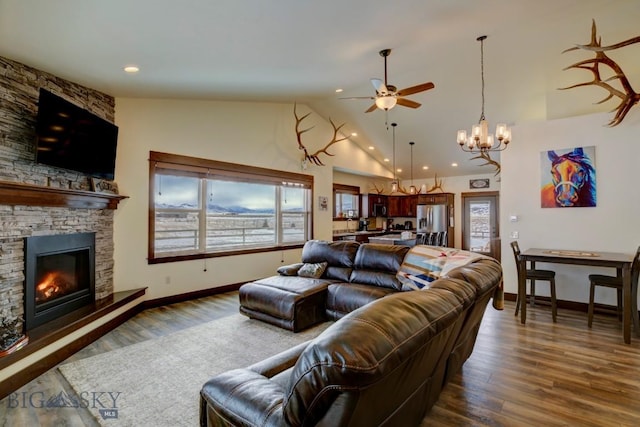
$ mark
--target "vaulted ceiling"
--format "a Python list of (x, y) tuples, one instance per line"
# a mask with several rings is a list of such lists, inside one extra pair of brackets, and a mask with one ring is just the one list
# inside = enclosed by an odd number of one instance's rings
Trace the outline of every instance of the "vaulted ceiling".
[[(640, 35), (640, 3), (636, 0), (338, 0), (311, 1), (291, 0), (120, 0), (98, 1), (74, 0), (0, 0), (0, 55), (119, 97), (181, 98), (270, 102), (305, 103), (323, 116), (345, 124), (345, 133), (358, 132), (354, 140), (377, 159), (392, 158), (390, 122), (396, 122), (396, 164), (404, 170), (399, 177), (409, 177), (410, 141), (414, 141), (414, 178), (491, 173), (493, 169), (463, 153), (456, 144), (456, 130), (468, 129), (478, 121), (481, 112), (480, 35), (488, 35), (484, 44), (485, 114), (492, 128), (498, 121), (513, 125), (527, 121), (545, 120), (611, 110), (618, 104), (613, 100), (596, 105), (608, 92), (594, 86), (561, 91), (557, 89), (592, 79), (589, 71), (562, 69), (594, 54), (582, 51), (561, 53), (569, 47), (590, 42), (592, 18), (605, 46)], [(384, 78), (384, 63), (379, 50), (392, 48), (388, 61), (388, 82), (401, 89), (431, 80), (436, 88), (407, 97), (423, 105), (416, 109), (397, 106), (387, 112), (378, 110), (365, 114), (371, 99), (345, 100), (339, 97), (374, 96), (370, 78)], [(640, 90), (640, 43), (609, 52), (622, 68), (636, 90)], [(141, 68), (136, 75), (126, 75), (122, 67), (133, 64)], [(518, 144), (518, 134), (514, 131), (512, 144)]]

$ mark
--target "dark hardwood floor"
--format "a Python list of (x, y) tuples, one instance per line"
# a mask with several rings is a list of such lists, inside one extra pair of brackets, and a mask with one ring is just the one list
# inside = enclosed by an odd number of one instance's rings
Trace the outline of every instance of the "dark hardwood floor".
[[(596, 314), (592, 330), (587, 328), (587, 313), (558, 309), (558, 323), (553, 324), (549, 306), (537, 306), (528, 310), (527, 323), (524, 327), (514, 315), (514, 303), (507, 301), (505, 311), (496, 311), (489, 304), (482, 324), (474, 352), (461, 371), (445, 388), (435, 406), (425, 418), (421, 426), (640, 426), (640, 339), (633, 334), (630, 346), (623, 343), (620, 322), (613, 316)], [(146, 310), (64, 361), (77, 360), (154, 338), (238, 312), (238, 292), (228, 293)], [(54, 367), (0, 402), (0, 426), (97, 426), (86, 410), (70, 408), (40, 408), (23, 401), (25, 396), (41, 395), (48, 396), (71, 389)]]

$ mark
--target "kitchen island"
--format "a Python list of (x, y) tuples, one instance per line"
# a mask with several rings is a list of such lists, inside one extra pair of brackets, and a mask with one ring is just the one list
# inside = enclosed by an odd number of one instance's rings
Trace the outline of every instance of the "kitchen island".
[(404, 245), (411, 246), (415, 245), (416, 235), (412, 232), (408, 238), (403, 238), (403, 235), (398, 233), (392, 233), (394, 234), (389, 234), (371, 237), (369, 238), (369, 242), (378, 244), (397, 245)]
[(344, 240), (355, 240), (359, 242), (364, 243), (369, 242), (369, 238), (383, 235), (387, 232), (383, 230), (369, 230), (367, 231), (335, 231), (333, 234), (333, 241)]

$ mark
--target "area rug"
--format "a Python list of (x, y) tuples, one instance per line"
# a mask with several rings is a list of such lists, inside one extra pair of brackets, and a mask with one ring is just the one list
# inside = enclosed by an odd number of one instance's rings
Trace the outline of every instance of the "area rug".
[(57, 367), (74, 389), (76, 396), (64, 396), (72, 404), (87, 408), (101, 426), (198, 426), (199, 414), (199, 392), (203, 384), (214, 375), (235, 368), (244, 367), (319, 335), (331, 323), (327, 322), (302, 332), (295, 333), (235, 314), (168, 335), (62, 365)]

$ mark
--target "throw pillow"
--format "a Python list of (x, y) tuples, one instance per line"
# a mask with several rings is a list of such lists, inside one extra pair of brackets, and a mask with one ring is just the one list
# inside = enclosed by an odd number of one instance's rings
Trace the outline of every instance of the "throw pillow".
[(297, 275), (299, 270), (303, 265), (303, 263), (296, 263), (294, 264), (282, 266), (277, 269), (277, 273), (284, 276), (295, 276)]
[(450, 248), (430, 246), (415, 246), (407, 253), (399, 270), (396, 276), (402, 284), (402, 290), (420, 290), (430, 288), (430, 283), (441, 277), (443, 277), (450, 271), (455, 268), (469, 263), (484, 257), (483, 255), (467, 251)]
[(304, 277), (315, 278), (320, 278), (328, 266), (328, 262), (322, 262), (320, 263), (305, 263), (298, 271), (298, 276)]

